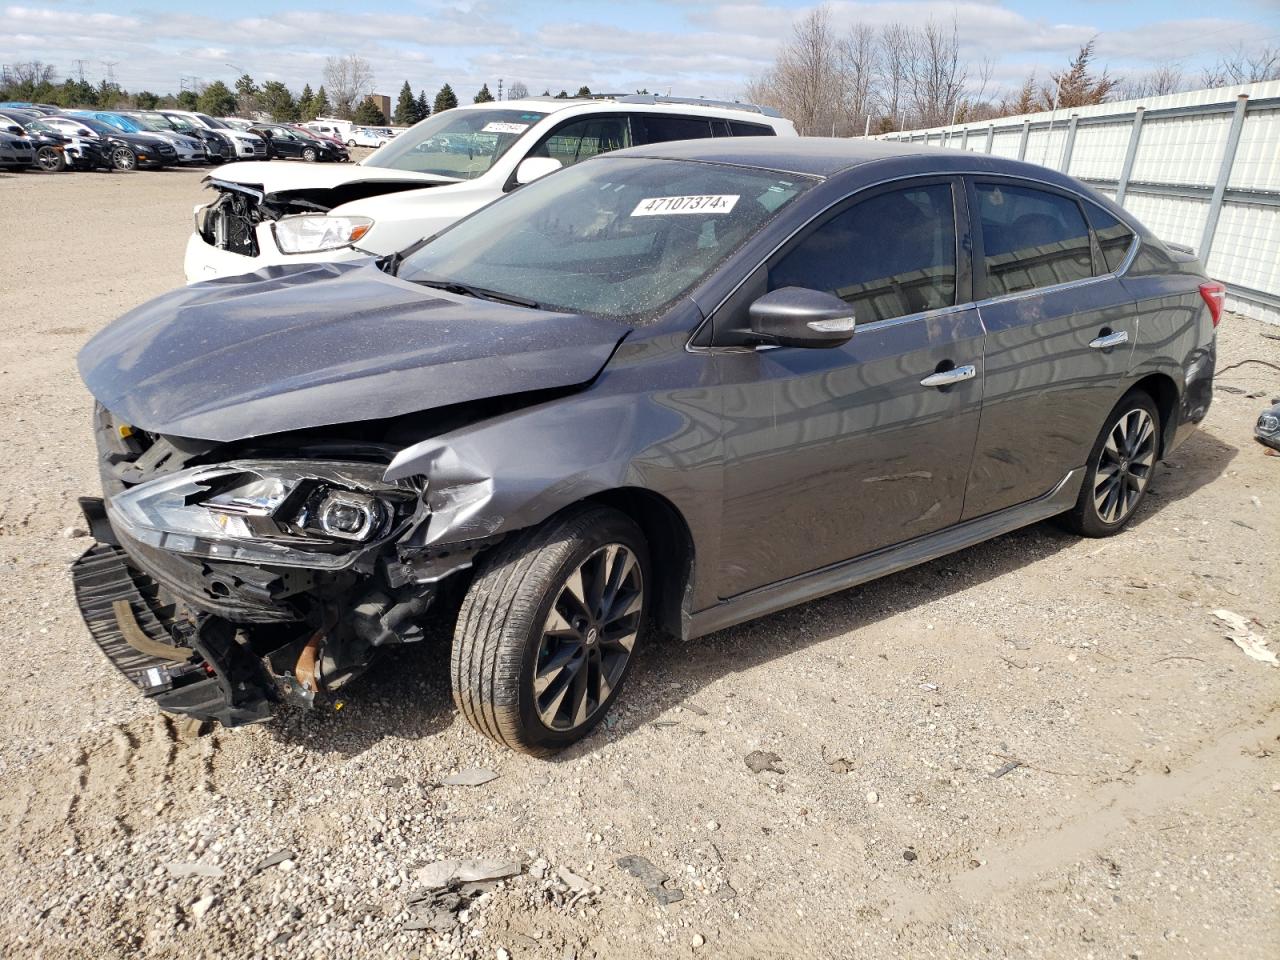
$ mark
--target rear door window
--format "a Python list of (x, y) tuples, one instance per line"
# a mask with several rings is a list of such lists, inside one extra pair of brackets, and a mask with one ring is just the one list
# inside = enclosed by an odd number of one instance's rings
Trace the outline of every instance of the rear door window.
[(729, 124), (733, 136), (741, 137), (750, 136), (776, 136), (775, 130), (770, 125), (732, 120)]
[(709, 119), (655, 114), (647, 114), (636, 118), (643, 128), (643, 138), (640, 142), (650, 144), (672, 141), (711, 138), (714, 134)]
[(977, 183), (975, 187), (983, 246), (987, 296), (999, 296), (1090, 278), (1093, 272), (1089, 230), (1078, 202), (1063, 195), (1038, 189), (1001, 183)]
[(1105, 272), (1116, 273), (1123, 266), (1135, 238), (1135, 232), (1105, 209), (1093, 203), (1087, 203), (1086, 208), (1105, 263)]
[(558, 128), (540, 142), (527, 156), (534, 157), (548, 157), (560, 161), (561, 165), (566, 167), (600, 154), (632, 146), (632, 136), (628, 116), (596, 116), (570, 122)]
[(957, 289), (957, 250), (952, 186), (948, 183), (932, 183), (893, 190), (859, 201), (815, 228), (769, 269), (769, 290), (793, 285), (832, 293), (850, 304), (859, 325), (955, 305)]

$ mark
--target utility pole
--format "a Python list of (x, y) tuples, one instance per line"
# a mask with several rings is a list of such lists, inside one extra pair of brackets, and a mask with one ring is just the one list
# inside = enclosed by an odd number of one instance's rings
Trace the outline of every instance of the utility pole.
[(85, 81), (85, 71), (88, 61), (85, 59), (76, 59), (72, 61), (79, 81), (82, 85)]
[(119, 61), (100, 61), (105, 71), (104, 81), (111, 86), (115, 86), (114, 67), (119, 64)]
[(503, 93), (503, 78), (498, 78), (498, 91), (497, 100), (501, 102), (504, 98)]

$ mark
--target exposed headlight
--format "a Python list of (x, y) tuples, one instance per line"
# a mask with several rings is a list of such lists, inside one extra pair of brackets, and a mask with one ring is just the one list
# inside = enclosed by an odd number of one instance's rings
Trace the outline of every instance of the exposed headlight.
[(417, 493), (409, 484), (390, 484), (381, 480), (385, 467), (374, 464), (300, 461), (240, 461), (190, 469), (141, 484), (113, 497), (106, 506), (112, 523), (128, 536), (155, 547), (188, 555), (287, 566), (339, 569), (352, 562), (352, 545), (372, 543), (393, 533), (398, 521), (411, 514)]
[(1280, 415), (1270, 412), (1264, 412), (1258, 419), (1256, 427), (1256, 431), (1259, 435), (1266, 436), (1270, 436), (1280, 433)]
[(353, 244), (366, 235), (373, 225), (373, 220), (363, 217), (315, 215), (296, 215), (282, 218), (274, 223), (273, 227), (278, 247), (285, 254), (309, 253), (341, 248)]

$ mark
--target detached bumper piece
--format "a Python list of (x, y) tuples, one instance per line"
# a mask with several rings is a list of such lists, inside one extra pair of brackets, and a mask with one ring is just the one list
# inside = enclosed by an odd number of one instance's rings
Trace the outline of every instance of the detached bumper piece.
[(123, 549), (98, 542), (72, 565), (72, 578), (78, 606), (95, 643), (111, 663), (165, 711), (236, 726), (268, 719), (273, 710), (274, 685), (257, 656), (237, 641), (235, 625), (218, 617), (203, 615), (188, 623), (172, 620), (173, 607), (159, 603), (159, 586), (131, 564)]

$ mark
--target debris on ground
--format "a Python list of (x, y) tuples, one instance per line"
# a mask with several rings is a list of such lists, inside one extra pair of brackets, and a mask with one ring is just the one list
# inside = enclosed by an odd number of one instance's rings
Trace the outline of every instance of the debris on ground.
[(763, 751), (758, 750), (748, 753), (744, 758), (745, 763), (752, 772), (758, 774), (765, 771), (780, 774), (784, 772), (778, 765), (781, 761), (781, 757), (777, 754), (770, 751)]
[(418, 885), (428, 890), (445, 888), (455, 883), (469, 883), (503, 879), (518, 875), (522, 872), (522, 864), (518, 861), (505, 861), (478, 859), (455, 860), (451, 859), (439, 861), (419, 869), (414, 873), (414, 878)]
[(448, 777), (441, 781), (443, 785), (452, 786), (479, 786), (490, 782), (498, 777), (497, 773), (491, 770), (475, 768), (461, 771)]
[(176, 861), (166, 864), (166, 868), (170, 874), (176, 878), (182, 879), (194, 877), (216, 879), (224, 877), (224, 871), (216, 865), (197, 861)]
[(251, 871), (251, 875), (255, 875), (274, 866), (280, 865), (288, 861), (292, 861), (295, 853), (291, 850), (281, 850), (267, 856), (257, 863)]
[(677, 902), (684, 898), (684, 893), (678, 889), (665, 887), (669, 877), (646, 859), (637, 855), (625, 855), (616, 861), (617, 866), (639, 879), (658, 903), (665, 905)]
[(833, 773), (842, 774), (846, 774), (852, 772), (857, 765), (856, 762), (844, 757), (840, 757), (828, 758), (826, 755), (825, 746), (820, 746), (820, 754), (824, 762)]
[(990, 777), (994, 779), (998, 779), (1018, 768), (1024, 766), (1023, 760), (1010, 760), (995, 770), (990, 772)]
[(1230, 628), (1231, 632), (1226, 634), (1246, 655), (1255, 660), (1275, 666), (1280, 666), (1276, 654), (1268, 648), (1268, 642), (1265, 636), (1252, 632), (1251, 621), (1237, 613), (1226, 609), (1213, 610), (1213, 616)]

